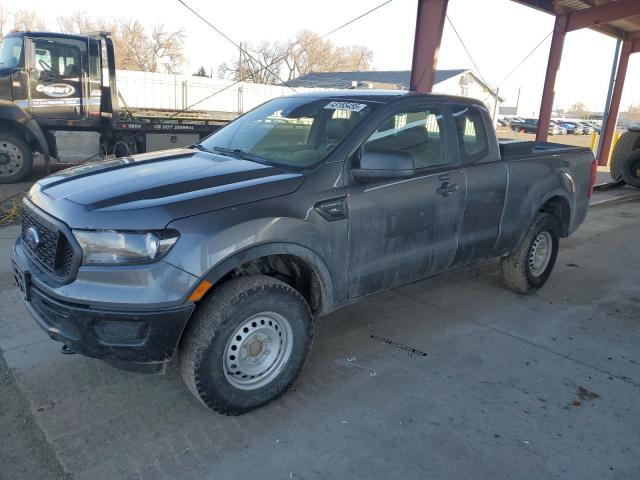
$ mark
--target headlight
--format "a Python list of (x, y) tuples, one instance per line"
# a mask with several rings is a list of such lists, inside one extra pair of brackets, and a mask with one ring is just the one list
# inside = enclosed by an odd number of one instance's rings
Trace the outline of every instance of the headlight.
[(73, 234), (83, 251), (82, 265), (149, 263), (160, 259), (167, 253), (179, 238), (179, 233), (174, 230), (166, 230), (147, 232), (130, 232), (110, 230), (73, 230)]

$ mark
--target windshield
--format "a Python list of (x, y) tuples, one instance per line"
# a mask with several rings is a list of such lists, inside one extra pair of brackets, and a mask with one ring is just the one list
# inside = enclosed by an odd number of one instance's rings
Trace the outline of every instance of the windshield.
[(276, 99), (256, 108), (204, 140), (201, 144), (202, 148), (224, 154), (242, 156), (271, 164), (302, 168), (316, 164), (324, 158), (365, 118), (369, 115), (376, 105), (358, 100), (337, 100), (328, 98), (286, 97)]
[(0, 68), (13, 68), (17, 67), (21, 59), (23, 40), (21, 36), (8, 36), (10, 37), (5, 37), (0, 46)]

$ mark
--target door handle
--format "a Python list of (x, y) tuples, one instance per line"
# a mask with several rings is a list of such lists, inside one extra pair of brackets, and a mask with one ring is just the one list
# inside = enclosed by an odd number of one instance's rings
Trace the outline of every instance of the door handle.
[(444, 182), (436, 191), (437, 191), (437, 193), (445, 197), (449, 196), (452, 192), (458, 191), (460, 185), (456, 184), (449, 184), (448, 182)]

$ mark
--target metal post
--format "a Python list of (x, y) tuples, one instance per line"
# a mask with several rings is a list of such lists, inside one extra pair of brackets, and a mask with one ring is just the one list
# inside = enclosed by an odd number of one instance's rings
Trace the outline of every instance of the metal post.
[(555, 91), (554, 92), (556, 77), (561, 61), (564, 41), (566, 34), (566, 28), (569, 16), (565, 15), (561, 15), (556, 17), (548, 61), (543, 92), (540, 108), (536, 141), (543, 142), (547, 140), (550, 120), (553, 106)]
[[(610, 80), (608, 89), (606, 102), (602, 120), (602, 127), (604, 130), (604, 126), (607, 122), (608, 116), (609, 116), (610, 106), (616, 75), (616, 73), (620, 55), (620, 51), (622, 43), (622, 39), (617, 39), (613, 62), (612, 61), (612, 66)], [(596, 158), (599, 158), (601, 151), (604, 137), (601, 134), (597, 149)]]
[(616, 128), (621, 97), (625, 81), (629, 58), (633, 50), (633, 39), (629, 40), (625, 40), (622, 47), (615, 80), (610, 103), (608, 117), (605, 125), (603, 125), (602, 134), (601, 146), (598, 158), (598, 164), (601, 166), (607, 166), (613, 138)]
[(521, 87), (519, 87), (518, 92), (515, 109), (515, 114), (517, 117), (518, 113), (519, 102), (521, 91)]
[(443, 29), (447, 10), (448, 0), (418, 0), (418, 4), (410, 85), (410, 90), (421, 92), (431, 92), (433, 87)]

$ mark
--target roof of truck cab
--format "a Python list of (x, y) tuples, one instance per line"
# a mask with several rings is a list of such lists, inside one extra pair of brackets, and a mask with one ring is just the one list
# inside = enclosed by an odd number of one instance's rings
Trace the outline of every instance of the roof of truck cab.
[(27, 36), (36, 38), (40, 37), (53, 38), (60, 38), (73, 39), (82, 41), (86, 41), (88, 37), (89, 38), (96, 38), (97, 34), (76, 35), (72, 34), (67, 34), (58, 32), (32, 31), (13, 31), (6, 35), (6, 37), (13, 36)]
[(411, 97), (418, 98), (457, 101), (466, 104), (475, 104), (485, 108), (487, 107), (483, 102), (478, 99), (437, 93), (424, 93), (402, 90), (388, 90), (368, 89), (364, 90), (358, 89), (340, 89), (336, 90), (321, 90), (294, 94), (288, 96), (293, 97), (326, 98), (339, 98), (387, 103), (403, 98)]

